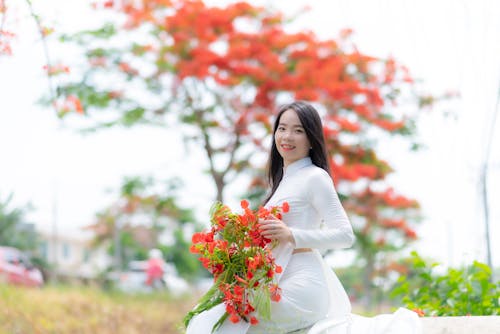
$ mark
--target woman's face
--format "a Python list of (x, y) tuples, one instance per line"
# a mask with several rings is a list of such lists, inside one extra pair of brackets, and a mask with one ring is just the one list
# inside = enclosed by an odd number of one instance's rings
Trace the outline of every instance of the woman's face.
[(305, 131), (296, 112), (292, 109), (288, 109), (281, 115), (278, 126), (275, 133), (275, 143), (279, 153), (283, 159), (284, 165), (286, 168), (289, 164), (306, 157), (309, 155), (310, 144)]

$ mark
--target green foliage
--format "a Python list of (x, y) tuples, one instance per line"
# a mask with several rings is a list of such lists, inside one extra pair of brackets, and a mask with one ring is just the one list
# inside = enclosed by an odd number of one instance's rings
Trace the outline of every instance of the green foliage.
[(191, 281), (206, 273), (206, 272), (199, 261), (196, 256), (189, 252), (190, 242), (187, 241), (183, 231), (179, 228), (174, 231), (173, 235), (175, 242), (169, 246), (161, 246), (159, 247), (165, 255), (166, 260), (174, 264), (180, 276), (184, 277), (186, 279)]
[(100, 28), (95, 30), (91, 30), (83, 31), (73, 35), (62, 35), (59, 39), (63, 42), (71, 41), (75, 41), (81, 44), (85, 43), (89, 37), (106, 40), (116, 35), (117, 31), (113, 23), (108, 22)]
[(366, 292), (363, 288), (363, 267), (357, 264), (353, 264), (345, 267), (339, 268), (334, 269), (335, 273), (338, 277), (349, 296), (349, 297), (355, 301), (361, 300), (364, 296)]
[[(119, 236), (120, 244), (120, 254), (122, 269), (126, 268), (126, 264), (133, 260), (146, 260), (148, 256), (148, 249), (146, 248), (137, 241), (132, 233), (128, 231), (121, 231)], [(115, 252), (115, 244), (111, 243), (108, 248), (108, 252), (112, 257)]]
[(11, 193), (5, 200), (0, 199), (0, 246), (10, 246), (25, 251), (32, 264), (41, 269), (45, 274), (49, 267), (47, 262), (38, 252), (39, 240), (34, 225), (25, 221), (25, 214), (32, 208), (28, 205), (20, 207), (14, 207), (11, 203), (13, 196)]
[(36, 234), (32, 225), (25, 222), (25, 215), (29, 209), (29, 206), (19, 207), (13, 207), (11, 204), (13, 197), (12, 193), (4, 200), (0, 199), (0, 245), (15, 247), (24, 250), (34, 250), (37, 244), (36, 241)]
[(416, 252), (412, 252), (411, 259), (411, 269), (408, 275), (400, 277), (396, 287), (391, 294), (392, 297), (401, 297), (408, 308), (422, 310), (426, 316), (453, 316), (476, 315), (500, 315), (500, 282), (492, 282), (491, 269), (486, 265), (476, 261), (473, 264), (460, 269), (449, 268), (445, 273), (435, 272), (439, 264), (427, 262), (419, 256)]
[(123, 181), (122, 185), (120, 189), (121, 195), (126, 197), (130, 197), (139, 192), (144, 191), (153, 184), (153, 180), (149, 177), (125, 177)]

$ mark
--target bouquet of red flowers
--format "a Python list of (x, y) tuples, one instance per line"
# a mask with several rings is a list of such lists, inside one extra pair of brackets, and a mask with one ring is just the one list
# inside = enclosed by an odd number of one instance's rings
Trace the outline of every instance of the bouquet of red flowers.
[(200, 300), (197, 306), (185, 316), (184, 323), (186, 328), (192, 317), (221, 303), (225, 304), (226, 312), (213, 327), (212, 333), (229, 317), (230, 321), (236, 323), (243, 320), (255, 325), (258, 321), (253, 312), (263, 319), (270, 319), (270, 301), (280, 301), (280, 290), (274, 279), (274, 273), (281, 273), (282, 268), (276, 264), (271, 251), (273, 244), (270, 239), (263, 237), (259, 230), (259, 219), (264, 219), (272, 215), (280, 219), (283, 212), (288, 212), (289, 206), (286, 202), (281, 206), (268, 208), (261, 207), (255, 212), (249, 209), (248, 201), (244, 200), (240, 202), (244, 214), (233, 213), (230, 208), (219, 202), (214, 204), (210, 212), (211, 218), (211, 227), (208, 231), (195, 233), (192, 238), (191, 252), (201, 255), (199, 259), (203, 265), (214, 277), (214, 284)]

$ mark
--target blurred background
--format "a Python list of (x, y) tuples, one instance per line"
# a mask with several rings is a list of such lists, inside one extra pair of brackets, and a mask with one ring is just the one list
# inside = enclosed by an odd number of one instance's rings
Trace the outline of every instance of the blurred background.
[[(1, 281), (45, 287), (32, 293), (50, 292), (55, 304), (68, 305), (65, 295), (86, 305), (78, 289), (99, 288), (85, 294), (97, 300), (100, 292), (118, 293), (113, 301), (124, 304), (122, 292), (134, 293), (136, 303), (122, 313), (123, 320), (145, 305), (172, 314), (171, 301), (183, 300), (183, 307), (165, 321), (159, 312), (128, 325), (141, 333), (149, 322), (148, 332), (177, 332), (178, 321), (210, 283), (210, 278), (189, 249), (191, 233), (209, 226), (209, 208), (219, 199), (236, 209), (244, 197), (256, 208), (265, 194), (265, 165), (273, 117), (279, 105), (298, 98), (312, 102), (322, 114), (335, 184), (356, 231), (357, 241), (354, 249), (325, 254), (345, 285), (357, 311), (368, 314), (387, 310), (401, 302), (401, 296), (389, 297), (389, 291), (399, 288), (402, 277), (410, 282), (417, 261), (436, 263), (434, 275), (446, 275), (451, 268), (468, 268), (477, 261), (498, 272), (500, 264), (500, 225), (500, 142), (498, 113), (500, 92), (500, 5), (495, 1), (395, 1), (391, 0), (277, 1), (170, 1), (0, 0), (0, 142), (3, 157), (0, 169), (0, 244), (8, 269), (0, 269)], [(161, 251), (163, 277), (161, 287), (146, 283), (151, 250)], [(23, 322), (25, 331), (56, 326), (53, 315), (44, 313), (45, 325), (32, 318)], [(14, 324), (12, 314), (24, 314), (26, 310), (7, 304), (12, 313), (3, 316)], [(109, 306), (106, 300), (92, 311), (101, 315)], [(14, 289), (7, 300), (19, 300), (23, 290)], [(20, 271), (17, 279), (8, 270)], [(12, 267), (24, 263), (23, 271)]]

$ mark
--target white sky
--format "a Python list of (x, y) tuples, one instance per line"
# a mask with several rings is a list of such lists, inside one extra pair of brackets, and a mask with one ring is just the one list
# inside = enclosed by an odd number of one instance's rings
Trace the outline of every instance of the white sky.
[[(295, 24), (314, 30), (324, 38), (335, 37), (340, 28), (349, 27), (355, 30), (354, 40), (362, 52), (379, 56), (391, 55), (409, 67), (414, 77), (422, 79), (429, 92), (437, 94), (450, 90), (460, 91), (462, 97), (449, 106), (458, 118), (445, 118), (437, 111), (422, 117), (419, 127), (421, 139), (429, 148), (417, 154), (404, 152), (398, 145), (391, 145), (382, 152), (397, 170), (391, 181), (397, 190), (420, 201), (425, 218), (418, 230), (422, 239), (415, 245), (418, 251), (450, 265), (458, 265), (476, 259), (485, 262), (484, 224), (479, 187), (479, 169), (492, 116), (496, 103), (500, 79), (500, 5), (497, 1), (457, 0), (379, 0), (277, 1), (252, 1), (272, 5), (292, 14), (306, 4), (312, 8)], [(111, 130), (83, 137), (59, 121), (51, 111), (35, 104), (36, 100), (46, 93), (46, 83), (41, 70), (44, 58), (32, 24), (20, 21), (16, 29), (19, 35), (14, 46), (14, 57), (0, 57), (0, 145), (2, 157), (0, 164), (0, 199), (14, 191), (16, 205), (31, 202), (36, 209), (27, 216), (42, 230), (51, 230), (55, 219), (61, 232), (76, 234), (80, 227), (93, 221), (94, 214), (115, 198), (105, 189), (117, 189), (123, 176), (149, 174), (182, 176), (189, 191), (189, 197), (183, 198), (187, 205), (198, 208), (198, 217), (204, 219), (214, 195), (211, 181), (199, 173), (201, 159), (193, 152), (186, 154), (178, 134), (158, 129)], [(35, 5), (43, 6), (44, 17), (52, 19), (58, 29), (78, 30), (87, 27), (92, 16), (84, 15), (86, 0), (33, 0)], [(500, 246), (493, 241), (500, 240), (500, 124), (497, 120), (489, 174), (491, 233), (494, 263), (500, 266)], [(20, 1), (16, 15), (21, 18), (26, 12)], [(236, 203), (231, 191), (226, 194), (229, 203)], [(64, 60), (64, 54), (53, 54), (52, 58)], [(224, 3), (228, 1), (218, 0), (210, 3)]]

